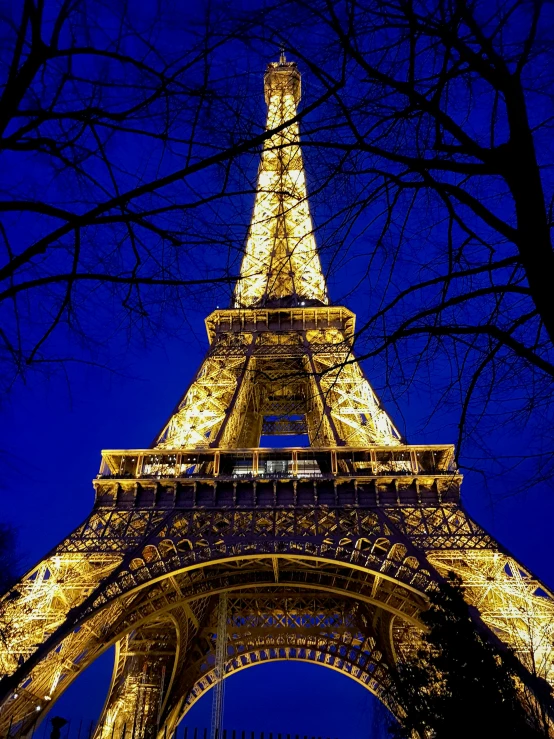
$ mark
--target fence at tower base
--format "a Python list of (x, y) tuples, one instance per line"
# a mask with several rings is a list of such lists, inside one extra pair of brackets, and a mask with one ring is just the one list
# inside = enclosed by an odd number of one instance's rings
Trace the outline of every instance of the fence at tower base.
[[(89, 719), (67, 720), (57, 716), (49, 717), (39, 726), (35, 726), (31, 732), (27, 735), (28, 739), (91, 739), (98, 734), (96, 722)], [(216, 739), (340, 739), (332, 736), (298, 733), (224, 728)], [(172, 739), (210, 739), (210, 729), (206, 727), (198, 727), (180, 726), (176, 731)], [(125, 726), (118, 732), (114, 730), (112, 739), (133, 739), (133, 727)], [(6, 735), (5, 739), (15, 739), (15, 735)], [(156, 736), (155, 730), (152, 734), (152, 739)]]

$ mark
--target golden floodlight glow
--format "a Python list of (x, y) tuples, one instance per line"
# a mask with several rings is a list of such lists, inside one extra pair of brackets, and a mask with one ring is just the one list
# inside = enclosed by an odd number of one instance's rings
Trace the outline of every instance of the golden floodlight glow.
[(264, 144), (258, 175), (256, 198), (239, 279), (235, 291), (234, 307), (239, 308), (260, 306), (285, 297), (292, 297), (297, 305), (300, 301), (313, 300), (323, 304), (328, 304), (325, 282), (316, 245), (307, 194), (306, 180), (299, 137), (299, 125), (296, 119), (301, 85), (296, 63), (282, 61), (269, 65), (264, 81), (265, 97), (268, 108), (266, 131), (276, 131)]
[[(269, 135), (262, 152), (255, 203), (241, 270), (230, 309), (216, 309), (206, 320), (209, 351), (178, 406), (149, 449), (103, 450), (93, 513), (3, 597), (0, 607), (0, 735), (27, 737), (71, 682), (110, 646), (115, 650), (114, 668), (107, 699), (93, 739), (169, 739), (190, 707), (224, 677), (257, 664), (286, 659), (322, 665), (348, 676), (379, 697), (394, 713), (402, 712), (391, 696), (390, 666), (416, 649), (421, 631), (420, 615), (439, 577), (454, 570), (463, 580), (466, 597), (494, 633), (511, 648), (528, 670), (554, 684), (554, 599), (552, 593), (467, 515), (460, 501), (461, 478), (452, 444), (407, 445), (382, 407), (354, 354), (355, 316), (347, 307), (330, 304), (316, 246), (307, 196), (297, 114), (301, 83), (298, 68), (283, 57), (267, 69), (264, 85)], [(291, 446), (272, 447), (270, 436), (290, 436)], [(216, 605), (226, 601), (226, 624)]]

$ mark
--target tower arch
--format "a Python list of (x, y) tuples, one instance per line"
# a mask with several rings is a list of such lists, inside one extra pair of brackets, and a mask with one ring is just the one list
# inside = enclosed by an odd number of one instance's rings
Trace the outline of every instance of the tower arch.
[[(554, 684), (554, 599), (552, 593), (467, 515), (460, 501), (460, 477), (452, 444), (406, 445), (374, 392), (354, 354), (355, 314), (329, 300), (316, 246), (307, 196), (296, 111), (301, 91), (299, 70), (283, 58), (268, 67), (263, 87), (268, 105), (267, 138), (262, 153), (254, 211), (238, 282), (230, 308), (215, 311), (205, 319), (210, 349), (178, 406), (148, 449), (103, 450), (100, 472), (94, 482), (95, 504), (90, 516), (3, 596), (0, 606), (0, 625), (5, 625), (0, 651), (0, 731), (25, 736), (79, 673), (111, 645), (117, 644), (114, 674), (98, 735), (140, 711), (145, 715), (133, 739), (153, 736), (162, 725), (173, 731), (190, 700), (210, 683), (215, 598), (221, 591), (242, 604), (249, 598), (267, 604), (268, 620), (261, 625), (230, 623), (242, 653), (225, 644), (230, 672), (246, 668), (245, 659), (322, 656), (326, 666), (362, 673), (383, 699), (388, 667), (410, 650), (430, 591), (450, 569), (456, 571), (468, 587), (466, 598), (478, 608), (481, 620), (517, 653), (523, 668), (540, 665), (540, 675)], [(331, 632), (308, 607), (317, 600), (351, 615), (350, 622)], [(260, 448), (260, 436), (308, 434), (310, 447)], [(365, 655), (341, 642), (334, 632), (371, 647)], [(304, 603), (296, 610), (305, 634), (291, 621), (291, 601)], [(244, 604), (241, 618), (253, 620)]]

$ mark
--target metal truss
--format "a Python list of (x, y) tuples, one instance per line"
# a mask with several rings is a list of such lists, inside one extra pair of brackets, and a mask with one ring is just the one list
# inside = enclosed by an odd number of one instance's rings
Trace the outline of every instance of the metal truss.
[[(235, 308), (266, 304), (285, 299), (299, 305), (304, 301), (316, 300), (321, 304), (327, 303), (326, 288), (314, 237), (309, 205), (297, 122), (293, 122), (279, 130), (265, 142), (259, 170), (255, 204), (240, 275), (235, 291)], [(286, 63), (283, 58), (279, 63), (269, 65), (264, 82), (266, 101), (268, 105), (267, 130), (278, 129), (283, 123), (295, 119), (297, 112), (296, 107), (300, 99), (300, 76), (294, 63)]]
[[(2, 613), (2, 625), (3, 647), (0, 653), (0, 663), (3, 675), (14, 671), (20, 662), (33, 653), (37, 645), (64, 622), (65, 615), (69, 609), (79, 604), (114, 568), (121, 560), (121, 556), (100, 553), (87, 556), (82, 554), (55, 555), (45, 560), (32, 570), (4, 606)], [(56, 687), (60, 673), (55, 672), (44, 694), (50, 694)]]
[[(300, 587), (347, 594), (414, 623), (424, 603), (423, 593), (428, 582), (428, 573), (419, 570), (417, 560), (406, 557), (380, 534), (387, 530), (384, 522), (362, 524), (366, 550), (362, 551), (332, 538), (352, 530), (352, 519), (321, 513), (319, 541), (286, 539), (289, 520), (280, 513), (277, 522), (283, 535), (282, 541), (275, 541), (275, 516), (262, 513), (256, 518), (257, 542), (247, 535), (244, 541), (221, 542), (221, 517), (183, 511), (170, 514), (161, 525), (152, 524), (151, 512), (143, 511), (144, 520), (150, 522), (150, 535), (146, 534), (139, 546), (130, 548), (122, 563), (91, 593), (79, 592), (81, 605), (70, 608), (60, 602), (58, 617), (62, 624), (48, 635), (36, 630), (32, 616), (20, 612), (28, 631), (32, 631), (35, 649), (3, 683), (6, 706), (2, 719), (24, 729), (36, 718), (37, 705), (41, 711), (49, 707), (77, 675), (103, 651), (163, 612), (195, 602), (224, 589), (264, 588), (275, 584), (276, 572), (282, 587)], [(111, 727), (117, 713), (117, 697), (129, 690), (136, 696), (140, 682), (135, 670), (134, 676), (109, 704)], [(242, 528), (245, 516), (236, 510), (228, 521), (234, 530)], [(107, 547), (118, 538), (105, 529), (97, 545)], [(24, 588), (24, 581), (7, 596), (6, 603), (11, 604), (18, 600), (13, 596)], [(368, 565), (385, 573), (377, 578)], [(129, 519), (136, 519), (139, 512), (126, 512)], [(115, 516), (114, 525), (120, 523), (120, 516)], [(325, 525), (328, 534), (321, 539)], [(64, 547), (71, 548), (71, 542), (65, 542)]]
[(342, 446), (363, 447), (372, 444), (399, 445), (401, 436), (384, 410), (348, 346), (345, 335), (335, 329), (316, 332), (309, 325), (306, 330), (290, 331), (270, 335), (265, 331), (246, 334), (220, 335), (204, 361), (200, 371), (157, 440), (156, 447), (164, 449), (220, 447), (235, 448), (258, 446), (261, 434), (283, 434), (307, 433), (313, 446)]
[[(261, 434), (308, 434), (312, 446), (366, 446), (370, 444), (400, 444), (400, 435), (381, 405), (352, 353), (354, 315), (344, 309), (329, 308), (309, 210), (296, 110), (300, 97), (300, 77), (296, 65), (282, 60), (268, 66), (264, 86), (268, 109), (267, 128), (277, 132), (265, 142), (261, 158), (255, 204), (232, 310), (215, 312), (207, 321), (211, 348), (190, 388), (155, 442), (157, 448), (258, 447)], [(250, 308), (250, 321), (243, 312)]]
[[(60, 546), (49, 560), (64, 563), (65, 574), (76, 560), (72, 551), (77, 545), (89, 550), (87, 561), (97, 561), (98, 552), (119, 548), (118, 562), (105, 564), (95, 588), (90, 577), (56, 584), (48, 578), (37, 581), (32, 573), (46, 571), (43, 563), (5, 597), (5, 609), (14, 609), (30, 646), (5, 666), (4, 697), (3, 721), (25, 730), (36, 718), (36, 706), (45, 711), (81, 671), (111, 644), (118, 644), (114, 678), (97, 736), (126, 728), (139, 705), (146, 718), (136, 736), (152, 736), (159, 726), (174, 729), (187, 706), (210, 687), (210, 658), (204, 645), (213, 640), (214, 629), (201, 624), (214, 613), (208, 603), (221, 591), (233, 594), (236, 629), (240, 621), (244, 649), (228, 653), (228, 673), (271, 659), (301, 659), (337, 669), (358, 680), (386, 701), (386, 665), (410, 649), (428, 590), (443, 572), (458, 571), (484, 620), (539, 674), (549, 676), (552, 666), (547, 647), (552, 631), (553, 596), (510, 559), (458, 507), (397, 506), (371, 509), (347, 508), (236, 509), (180, 509), (158, 514), (151, 510), (100, 510)], [(347, 639), (378, 639), (379, 671), (365, 672), (366, 658), (347, 650), (331, 608), (324, 616), (293, 599), (295, 591), (313, 593), (312, 599), (335, 599), (333, 608), (358, 614), (355, 634), (350, 621)], [(36, 581), (36, 598), (46, 603), (45, 595), (64, 585), (74, 597), (57, 600), (56, 620), (46, 630), (37, 613), (27, 607), (24, 595)], [(296, 639), (313, 626), (328, 635), (312, 643)], [(442, 538), (435, 550), (418, 547), (432, 540), (442, 526)]]
[[(216, 350), (209, 353), (200, 370), (177, 409), (160, 435), (157, 446), (162, 447), (206, 447), (214, 440), (226, 416), (237, 387), (239, 379), (245, 372), (249, 359), (246, 349), (242, 356), (233, 358), (219, 352)], [(235, 404), (239, 415), (241, 403)]]
[[(354, 358), (355, 315), (345, 307), (329, 305), (313, 234), (296, 122), (286, 124), (296, 113), (301, 81), (295, 65), (282, 61), (269, 67), (265, 80), (269, 128), (278, 130), (264, 145), (253, 218), (233, 308), (214, 311), (206, 320), (210, 350), (193, 382), (151, 449), (105, 451), (95, 486), (96, 500), (93, 513), (0, 600), (0, 734), (27, 737), (72, 681), (109, 647), (116, 646), (113, 678), (94, 739), (171, 739), (182, 716), (214, 684), (218, 597), (228, 597), (227, 640), (218, 640), (226, 675), (271, 660), (302, 660), (334, 669), (358, 681), (398, 713), (388, 692), (390, 666), (414, 653), (421, 631), (420, 613), (427, 607), (429, 591), (451, 570), (459, 575), (483, 623), (515, 651), (526, 671), (554, 682), (554, 596), (470, 518), (459, 503), (460, 478), (451, 445), (405, 446)], [(308, 433), (311, 448), (260, 449), (261, 434)]]
[(334, 352), (310, 352), (314, 378), (332, 421), (338, 442), (350, 446), (365, 446), (369, 444), (399, 444), (401, 440), (400, 434), (380, 404), (361, 368), (350, 351), (344, 351), (344, 347), (339, 346)]
[[(355, 602), (335, 597), (324, 597), (307, 592), (290, 594), (266, 593), (243, 594), (231, 600), (229, 611), (227, 660), (225, 672), (227, 677), (248, 667), (279, 660), (302, 661), (319, 664), (349, 676), (377, 695), (393, 710), (397, 710), (388, 693), (390, 681), (384, 653), (380, 644), (382, 638), (371, 624), (371, 612)], [(214, 625), (210, 624), (199, 634), (203, 644), (196, 662), (192, 664), (189, 673), (189, 683), (195, 681), (180, 701), (181, 718), (214, 684), (213, 652), (214, 648)]]
[(166, 681), (171, 681), (172, 669), (181, 649), (181, 635), (177, 618), (172, 614), (161, 614), (160, 618), (154, 618), (142, 627), (126, 635), (116, 646), (115, 662), (112, 680), (102, 719), (96, 733), (96, 737), (122, 736), (128, 734), (132, 736), (155, 736), (158, 725)]
[(218, 600), (217, 615), (217, 627), (215, 643), (215, 662), (213, 670), (213, 677), (215, 681), (212, 706), (211, 739), (220, 739), (223, 728), (223, 723), (225, 676), (225, 670), (227, 661), (228, 649), (227, 624), (228, 614), (228, 594), (224, 590), (219, 596)]
[(453, 572), (460, 576), (464, 584), (466, 597), (471, 604), (477, 607), (483, 620), (503, 642), (509, 645), (531, 672), (554, 684), (554, 598), (552, 593), (511, 556), (501, 551), (459, 551), (436, 551), (429, 555), (429, 560), (441, 573)]

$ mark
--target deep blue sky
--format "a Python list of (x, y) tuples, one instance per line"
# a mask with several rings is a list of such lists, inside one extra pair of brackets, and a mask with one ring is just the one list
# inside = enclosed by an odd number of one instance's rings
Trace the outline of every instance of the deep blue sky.
[[(216, 303), (207, 297), (203, 304), (190, 304), (186, 321), (172, 320), (173, 332), (128, 345), (123, 334), (110, 337), (108, 351), (114, 371), (79, 363), (66, 365), (63, 372), (31, 375), (27, 383), (18, 382), (0, 406), (0, 441), (2, 518), (18, 528), (22, 570), (32, 565), (85, 518), (94, 503), (91, 481), (98, 471), (101, 448), (135, 448), (148, 446), (190, 381), (207, 348), (202, 318)], [(226, 725), (230, 727), (353, 739), (371, 736), (372, 697), (350, 680), (322, 668), (291, 663), (246, 670), (230, 679), (226, 694)], [(463, 488), (463, 501), (470, 513), (548, 585), (554, 585), (551, 536), (554, 508), (552, 492), (546, 485), (515, 496), (509, 495), (518, 480), (517, 473), (499, 478), (486, 487), (481, 473), (467, 472)], [(419, 422), (427, 415), (434, 393), (413, 392), (402, 395), (395, 410), (388, 397), (390, 413), (412, 442), (442, 443), (455, 441), (456, 413), (446, 408), (434, 423), (423, 428)], [(54, 712), (72, 719), (73, 731), (80, 719), (95, 718), (101, 707), (111, 672), (110, 655), (105, 655), (63, 697)], [(510, 438), (492, 436), (488, 440), (493, 456), (518, 451), (532, 453), (526, 433)], [(331, 298), (347, 293), (357, 281), (356, 268), (346, 266), (331, 282)], [(187, 723), (200, 726), (209, 725), (211, 695), (206, 697), (193, 708)], [(370, 380), (386, 393), (383, 368), (375, 361), (366, 367)], [(349, 304), (362, 313), (372, 298), (368, 291), (360, 290)], [(262, 81), (263, 66), (258, 58), (259, 71), (251, 74), (259, 96), (259, 115), (263, 117)], [(74, 342), (67, 344), (68, 353), (78, 359), (89, 358)], [(247, 221), (252, 201), (245, 199), (241, 220)], [(274, 58), (272, 49), (262, 64)], [(256, 160), (251, 160), (251, 173), (256, 171)], [(94, 306), (87, 318), (94, 323)], [(64, 346), (64, 335), (59, 335), (58, 344)], [(245, 59), (244, 70), (251, 68)], [(133, 157), (131, 150), (122, 156)]]
[[(2, 495), (5, 500), (4, 517), (15, 524), (20, 532), (20, 548), (27, 564), (36, 561), (87, 515), (93, 503), (92, 478), (97, 472), (100, 448), (134, 447), (148, 444), (190, 378), (202, 356), (201, 350), (177, 341), (162, 348), (153, 346), (141, 356), (130, 359), (135, 376), (106, 376), (96, 371), (78, 369), (71, 378), (70, 394), (65, 380), (58, 377), (34, 387), (22, 388), (17, 392), (18, 402), (5, 409), (1, 443), (7, 475), (2, 476)], [(226, 727), (297, 733), (345, 739), (366, 737), (375, 699), (355, 682), (324, 668), (295, 663), (279, 664), (243, 671), (230, 679), (226, 694)], [(54, 713), (72, 719), (71, 736), (75, 733), (82, 718), (85, 725), (100, 712), (111, 675), (111, 652), (102, 657), (71, 687), (54, 708)], [(191, 726), (210, 726), (211, 697), (208, 693), (192, 710), (186, 722)]]
[[(68, 368), (68, 377), (58, 375), (15, 388), (9, 403), (3, 408), (0, 443), (4, 472), (0, 482), (3, 501), (3, 518), (18, 527), (20, 551), (26, 564), (30, 566), (87, 516), (93, 502), (92, 479), (98, 471), (101, 448), (134, 448), (148, 445), (192, 377), (206, 349), (200, 314), (192, 314), (200, 339), (187, 334), (148, 346), (125, 357), (127, 367), (119, 374), (110, 374), (97, 369), (77, 365)], [(374, 699), (352, 681), (324, 668), (293, 664), (249, 669), (230, 679), (226, 696), (229, 726), (355, 739), (369, 736), (367, 725)], [(531, 494), (498, 500), (492, 508), (480, 475), (468, 473), (463, 486), (463, 498), (468, 510), (522, 561), (552, 586), (553, 582), (551, 533), (554, 508), (552, 497), (536, 489)], [(94, 716), (101, 708), (111, 673), (110, 655), (106, 655), (83, 676), (61, 700), (54, 711), (75, 721)], [(203, 698), (190, 714), (189, 725), (209, 725), (210, 695)], [(413, 403), (402, 408), (408, 423), (416, 426), (418, 416), (426, 411), (425, 403)], [(453, 436), (428, 434), (427, 441), (450, 442)], [(413, 435), (410, 440), (415, 443), (420, 439)]]

